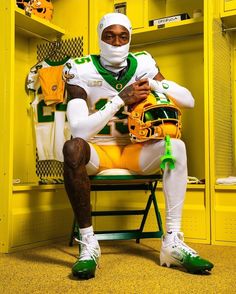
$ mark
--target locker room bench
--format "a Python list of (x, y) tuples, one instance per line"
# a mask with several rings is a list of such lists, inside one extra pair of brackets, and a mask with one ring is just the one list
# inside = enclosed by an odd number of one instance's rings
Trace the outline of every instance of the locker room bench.
[[(121, 240), (136, 239), (137, 244), (142, 238), (160, 238), (163, 233), (162, 222), (156, 198), (156, 187), (159, 180), (161, 179), (161, 175), (141, 175), (125, 174), (111, 175), (103, 174), (101, 175), (90, 176), (91, 184), (91, 191), (120, 191), (122, 194), (122, 191), (146, 191), (147, 200), (143, 209), (115, 210), (99, 210), (101, 211), (92, 210), (92, 217), (110, 216), (120, 216), (137, 215), (141, 216), (141, 221), (139, 227), (134, 230), (127, 229), (125, 230), (104, 230), (95, 231), (98, 240)], [(151, 208), (153, 205), (156, 222), (156, 230), (145, 232), (144, 227)], [(78, 237), (78, 226), (75, 218), (74, 217), (69, 244), (72, 247), (74, 237)], [(115, 197), (114, 192), (111, 197)]]

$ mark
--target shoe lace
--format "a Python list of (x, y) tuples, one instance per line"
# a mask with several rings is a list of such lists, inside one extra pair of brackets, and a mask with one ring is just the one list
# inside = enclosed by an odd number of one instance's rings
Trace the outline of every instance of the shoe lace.
[(81, 249), (80, 253), (79, 260), (83, 260), (90, 259), (92, 258), (96, 264), (98, 264), (98, 260), (100, 253), (100, 251), (97, 245), (92, 242), (90, 243), (80, 240), (76, 238), (75, 237), (75, 241), (77, 241), (80, 245), (81, 243)]
[(198, 256), (197, 252), (190, 247), (186, 244), (184, 243), (183, 239), (183, 235), (181, 234), (177, 234), (177, 236), (176, 240), (178, 244), (180, 244), (182, 250), (183, 250), (188, 254), (192, 256)]

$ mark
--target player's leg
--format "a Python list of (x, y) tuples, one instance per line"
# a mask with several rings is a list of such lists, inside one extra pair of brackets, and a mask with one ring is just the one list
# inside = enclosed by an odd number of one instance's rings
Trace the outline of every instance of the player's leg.
[[(90, 196), (90, 183), (86, 167), (87, 164), (91, 172), (96, 173), (96, 163), (98, 166), (99, 159), (96, 155), (95, 150), (91, 151), (89, 144), (81, 138), (76, 138), (66, 142), (63, 149), (64, 159), (64, 177), (65, 187), (80, 229), (79, 230), (80, 236), (78, 236), (81, 246), (80, 255), (78, 260), (73, 266), (72, 271), (75, 276), (83, 279), (87, 279), (94, 277), (96, 268), (100, 254), (100, 248), (95, 236), (94, 236), (91, 217)], [(93, 162), (89, 161), (92, 156)]]
[[(166, 209), (166, 232), (179, 232), (181, 228), (182, 212), (186, 190), (187, 180), (187, 164), (186, 151), (184, 142), (178, 139), (172, 139), (171, 141), (172, 153), (176, 160), (174, 169), (169, 169), (167, 164), (163, 174), (163, 189), (165, 197)], [(160, 168), (160, 160), (163, 155), (165, 151), (165, 141), (160, 141), (155, 143), (149, 144), (144, 144), (142, 149), (140, 153), (140, 168), (142, 172), (146, 174), (156, 173)]]
[[(166, 234), (163, 239), (160, 258), (161, 260), (161, 264), (165, 264), (169, 266), (172, 264), (177, 265), (181, 265), (191, 272), (201, 272), (206, 270), (210, 270), (213, 266), (210, 262), (199, 257), (197, 253), (189, 247), (183, 242), (183, 234), (180, 232), (181, 228), (182, 212), (186, 190), (187, 180), (187, 161), (186, 150), (184, 142), (178, 139), (171, 139), (172, 153), (176, 160), (174, 169), (170, 170), (167, 165), (163, 173), (163, 191), (165, 196), (166, 212)], [(160, 170), (161, 157), (164, 153), (165, 149), (165, 141), (160, 141), (158, 142), (152, 141), (143, 144), (141, 149), (139, 143), (137, 148), (139, 155), (138, 163), (141, 174), (153, 174)], [(126, 155), (127, 156), (131, 156), (132, 149), (136, 146), (131, 146)]]
[[(163, 177), (163, 187), (166, 203), (166, 231), (179, 232), (181, 227), (182, 208), (183, 206), (186, 189), (187, 179), (187, 165), (185, 145), (182, 140), (171, 139), (173, 156), (176, 158), (175, 169), (171, 170), (167, 168), (164, 170)], [(128, 145), (123, 153), (128, 159), (126, 161), (130, 168), (142, 174), (154, 174), (160, 171), (161, 158), (165, 151), (165, 142), (163, 141), (151, 141), (141, 144)], [(133, 161), (130, 161), (131, 157)]]

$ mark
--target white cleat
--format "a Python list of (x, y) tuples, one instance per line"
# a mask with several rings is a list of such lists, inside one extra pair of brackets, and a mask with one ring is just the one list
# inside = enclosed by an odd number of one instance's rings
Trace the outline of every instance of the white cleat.
[(176, 266), (180, 266), (184, 268), (191, 273), (205, 273), (213, 268), (213, 264), (206, 260), (201, 258), (197, 253), (197, 252), (185, 244), (183, 240), (183, 233), (179, 232), (173, 232), (172, 234), (168, 233), (163, 237), (162, 241), (162, 245), (160, 255), (160, 266), (166, 265), (168, 268), (172, 266), (170, 265)]

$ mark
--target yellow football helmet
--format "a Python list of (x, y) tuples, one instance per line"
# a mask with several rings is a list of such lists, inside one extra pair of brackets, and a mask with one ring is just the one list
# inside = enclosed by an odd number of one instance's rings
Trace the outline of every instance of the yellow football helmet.
[(39, 17), (46, 19), (50, 21), (52, 20), (53, 10), (53, 6), (51, 0), (16, 0), (16, 3), (18, 7), (23, 9), (27, 12), (25, 13), (37, 15)]
[(25, 9), (25, 8), (30, 0), (16, 0), (16, 3), (19, 8), (24, 9)]
[(152, 139), (164, 139), (167, 134), (172, 138), (181, 138), (181, 112), (179, 108), (175, 105), (167, 95), (160, 93), (155, 92), (151, 92), (149, 96), (143, 101), (133, 106), (129, 109), (128, 118), (128, 125), (131, 141), (136, 142), (143, 142)]
[(51, 0), (31, 0), (31, 7), (32, 13), (38, 16), (39, 17), (46, 19), (50, 21), (52, 20), (53, 10), (53, 6)]

